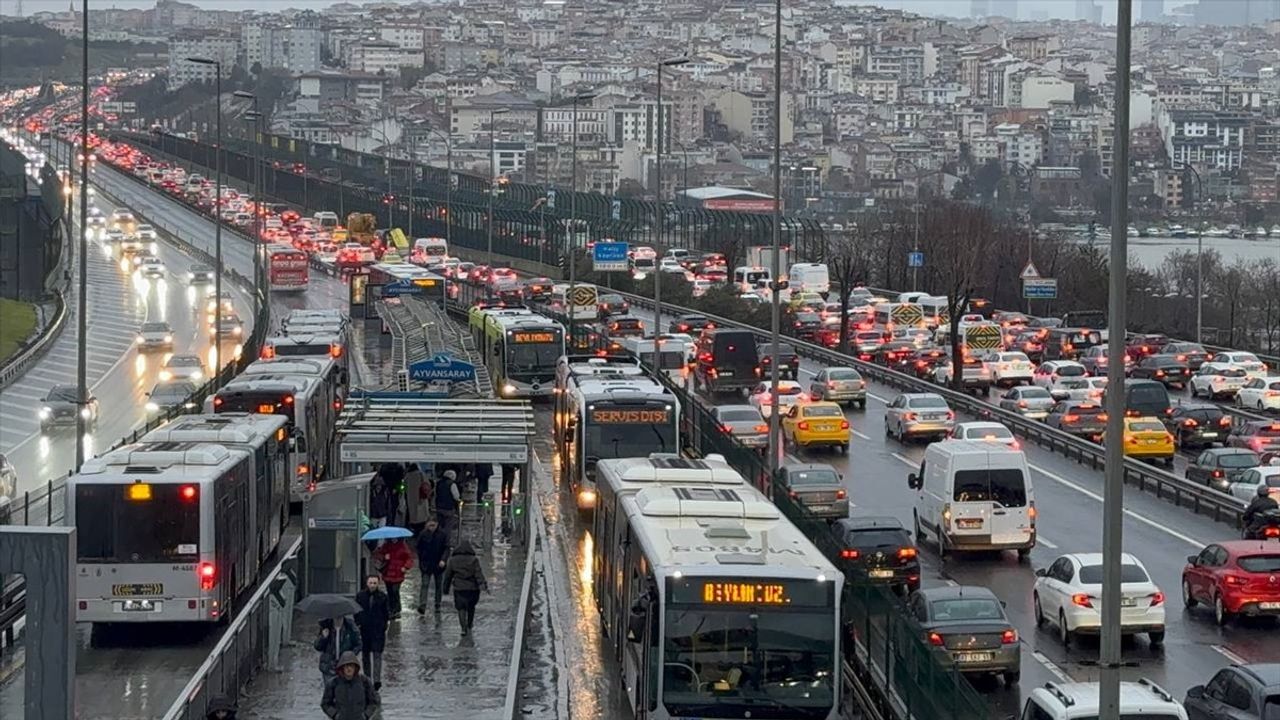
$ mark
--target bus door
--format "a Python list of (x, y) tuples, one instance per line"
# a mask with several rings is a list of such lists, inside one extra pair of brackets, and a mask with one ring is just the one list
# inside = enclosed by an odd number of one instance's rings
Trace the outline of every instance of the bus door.
[(656, 709), (659, 677), (662, 670), (661, 657), (661, 603), (650, 579), (637, 576), (630, 585), (635, 598), (629, 609), (626, 630), (626, 650), (623, 667), (635, 718), (641, 720), (650, 717), (650, 713)]

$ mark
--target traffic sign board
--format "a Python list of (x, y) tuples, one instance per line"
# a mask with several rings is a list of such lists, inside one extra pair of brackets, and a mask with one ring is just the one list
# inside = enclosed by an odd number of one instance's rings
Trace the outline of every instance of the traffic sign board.
[(438, 381), (467, 382), (475, 380), (475, 366), (470, 363), (457, 359), (445, 353), (439, 353), (426, 360), (412, 363), (409, 369), (409, 376), (410, 380), (425, 382)]
[(924, 266), (924, 252), (913, 251), (908, 253), (908, 267), (919, 268)]
[(628, 257), (629, 243), (621, 242), (596, 242), (593, 247), (593, 268), (597, 272), (625, 271), (629, 269)]
[(1057, 299), (1057, 278), (1027, 278), (1023, 280), (1024, 298), (1029, 299)]
[(1029, 260), (1019, 276), (1023, 279), (1032, 279), (1041, 277), (1038, 270), (1032, 261)]
[(421, 294), (422, 290), (409, 279), (405, 278), (389, 282), (382, 287), (382, 295), (385, 297), (397, 297), (402, 295)]

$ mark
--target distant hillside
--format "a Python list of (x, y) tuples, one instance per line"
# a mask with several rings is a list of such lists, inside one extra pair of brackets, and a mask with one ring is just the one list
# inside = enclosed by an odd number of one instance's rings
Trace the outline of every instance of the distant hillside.
[[(23, 21), (0, 23), (0, 67), (4, 67), (3, 84), (19, 85), (47, 79), (72, 80), (80, 75), (82, 43), (78, 40), (65, 38), (43, 25)], [(157, 43), (135, 43), (91, 40), (89, 50), (90, 72), (96, 73), (111, 67), (143, 67), (162, 64), (167, 60), (167, 46)]]

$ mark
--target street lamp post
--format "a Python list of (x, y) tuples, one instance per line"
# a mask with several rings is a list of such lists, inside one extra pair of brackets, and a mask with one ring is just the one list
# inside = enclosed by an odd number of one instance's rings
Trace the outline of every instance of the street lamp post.
[[(665, 125), (662, 98), (662, 71), (664, 67), (672, 67), (687, 64), (691, 59), (687, 57), (675, 57), (660, 61), (657, 66), (656, 151), (655, 174), (655, 234), (656, 244), (661, 248), (663, 237), (663, 230), (665, 219), (662, 206), (663, 190), (662, 178), (663, 142), (667, 134)], [(663, 273), (659, 269), (654, 274), (654, 297), (655, 301), (654, 322), (654, 351), (655, 363), (658, 358), (661, 331), (662, 311), (661, 290)]]
[(446, 187), (445, 210), (445, 228), (446, 244), (452, 249), (451, 233), (452, 215), (451, 203), (452, 179), (452, 158), (451, 131), (448, 135), (432, 128), (431, 133), (444, 139), (446, 146)]
[[(75, 470), (79, 471), (85, 459), (85, 437), (88, 426), (86, 414), (88, 410), (87, 359), (87, 257), (88, 249), (87, 234), (89, 171), (88, 121), (89, 99), (89, 13), (88, 0), (82, 0), (82, 84), (80, 122), (80, 180), (79, 237), (77, 317), (77, 400)], [(68, 169), (69, 176), (71, 164), (69, 160)]]
[(495, 140), (496, 130), (495, 126), (496, 116), (510, 111), (506, 108), (495, 108), (490, 110), (489, 137), (489, 154), (490, 164), (488, 202), (487, 235), (487, 265), (492, 269), (493, 261), (493, 240), (494, 198), (497, 187), (497, 161), (495, 153)]
[[(1197, 264), (1195, 292), (1196, 296), (1196, 329), (1195, 342), (1202, 342), (1203, 336), (1202, 330), (1203, 280), (1203, 223), (1197, 234)], [(1198, 203), (1203, 197), (1203, 189), (1201, 176), (1191, 164), (1183, 163), (1180, 168), (1191, 172), (1196, 181), (1197, 191), (1195, 196)]]
[(781, 86), (782, 80), (782, 0), (775, 0), (774, 76), (773, 159), (773, 179), (774, 201), (772, 231), (771, 270), (771, 330), (770, 389), (773, 410), (769, 419), (769, 487), (772, 492), (781, 458), (780, 419), (778, 409), (779, 389), (780, 385), (779, 356), (781, 313), (780, 297), (781, 233), (782, 214), (781, 205), (781, 116), (783, 111)]
[[(202, 57), (189, 57), (186, 61), (198, 64), (214, 66), (215, 70), (215, 101), (216, 105), (215, 154), (215, 200), (213, 206), (215, 218), (214, 226), (215, 240), (215, 297), (213, 350), (214, 354), (214, 366), (213, 387), (215, 391), (220, 387), (222, 370), (221, 355), (222, 333), (222, 278), (224, 270), (222, 256), (222, 226), (221, 217), (223, 169), (221, 81), (221, 61)], [(255, 246), (260, 242), (260, 238), (255, 238)]]
[(581, 93), (574, 96), (572, 105), (571, 172), (570, 215), (565, 242), (569, 268), (569, 292), (567, 305), (570, 343), (574, 343), (576, 323), (574, 299), (576, 284), (576, 245), (578, 222), (576, 213), (578, 136), (578, 105), (595, 97), (595, 93)]
[(261, 210), (262, 200), (259, 173), (260, 169), (257, 159), (258, 126), (262, 116), (258, 109), (258, 100), (255, 94), (244, 91), (234, 91), (232, 96), (241, 99), (249, 99), (252, 103), (252, 110), (244, 114), (243, 119), (252, 124), (253, 139), (255, 144), (254, 153), (254, 171), (252, 175), (252, 201), (254, 209), (254, 278), (255, 300), (255, 317), (260, 310), (261, 300), (260, 246), (261, 242)]
[(411, 248), (414, 239), (413, 224), (416, 209), (414, 205), (414, 186), (416, 182), (416, 136), (410, 134), (409, 143), (409, 159), (410, 161), (408, 183), (408, 198), (407, 202), (408, 208), (407, 232)]
[[(919, 205), (920, 181), (923, 176), (918, 165), (912, 160), (895, 156), (895, 163), (905, 163), (911, 165), (916, 172), (913, 193), (914, 233), (913, 244), (913, 254), (919, 253)], [(912, 292), (918, 291), (918, 284), (919, 266), (912, 266)]]

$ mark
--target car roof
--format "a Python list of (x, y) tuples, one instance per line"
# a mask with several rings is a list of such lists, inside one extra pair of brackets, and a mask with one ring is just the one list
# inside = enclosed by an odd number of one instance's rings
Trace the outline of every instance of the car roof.
[[(1104, 555), (1100, 552), (1093, 552), (1091, 553), (1069, 553), (1063, 556), (1073, 558), (1079, 564), (1083, 566), (1096, 565), (1101, 565), (1104, 561)], [(1127, 564), (1142, 565), (1134, 556), (1126, 552), (1121, 554), (1122, 564)]]
[(995, 428), (1008, 429), (1002, 423), (989, 421), (970, 421), (958, 423), (955, 427), (958, 429), (962, 428), (967, 429), (997, 429)]
[(849, 530), (855, 531), (870, 530), (906, 530), (902, 523), (898, 518), (891, 516), (854, 516), (840, 519), (837, 524)]
[(1280, 548), (1273, 542), (1267, 542), (1255, 540), (1228, 540), (1215, 543), (1225, 548), (1233, 556), (1252, 553), (1273, 554), (1280, 552)]
[(989, 599), (998, 601), (996, 595), (989, 589), (985, 587), (972, 585), (958, 585), (956, 586), (941, 586), (921, 589), (916, 591), (927, 601), (934, 601), (944, 599)]
[(797, 471), (824, 470), (829, 470), (839, 475), (838, 471), (831, 465), (823, 463), (785, 463), (782, 468), (788, 472)]

